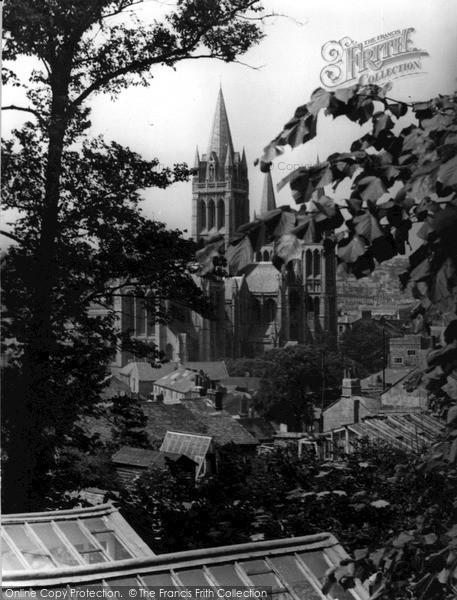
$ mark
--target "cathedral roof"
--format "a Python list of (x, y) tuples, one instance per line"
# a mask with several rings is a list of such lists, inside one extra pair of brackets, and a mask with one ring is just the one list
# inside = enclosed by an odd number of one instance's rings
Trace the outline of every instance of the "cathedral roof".
[(225, 163), (227, 148), (229, 148), (232, 156), (234, 152), (232, 139), (222, 89), (220, 88), (209, 142), (207, 155), (208, 160), (212, 152), (216, 154), (220, 165), (224, 165)]
[(279, 288), (278, 270), (270, 263), (258, 263), (256, 264), (252, 264), (247, 267), (245, 271), (245, 276), (246, 282), (251, 293), (268, 293), (272, 294), (277, 292)]
[(260, 215), (276, 208), (276, 203), (273, 183), (270, 170), (269, 172), (265, 174), (264, 184), (261, 202), (260, 211)]

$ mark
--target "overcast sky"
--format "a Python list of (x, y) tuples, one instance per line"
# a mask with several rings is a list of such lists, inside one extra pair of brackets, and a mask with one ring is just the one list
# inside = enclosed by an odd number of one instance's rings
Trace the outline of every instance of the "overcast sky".
[[(457, 38), (454, 31), (457, 20), (457, 2), (453, 0), (348, 0), (341, 2), (330, 0), (264, 0), (265, 10), (287, 15), (268, 20), (264, 27), (266, 38), (240, 60), (256, 68), (208, 60), (186, 62), (177, 65), (175, 70), (158, 66), (150, 88), (134, 88), (124, 91), (116, 101), (111, 101), (108, 96), (98, 96), (90, 101), (93, 109), (91, 135), (101, 134), (131, 148), (147, 158), (157, 157), (164, 166), (184, 161), (192, 165), (197, 144), (202, 154), (206, 150), (220, 82), (224, 94), (235, 150), (240, 151), (245, 147), (249, 166), (251, 215), (259, 207), (263, 176), (252, 164), (267, 143), (279, 132), (298, 106), (308, 101), (313, 90), (321, 86), (320, 74), (326, 64), (320, 52), (325, 43), (347, 37), (357, 42), (362, 42), (386, 33), (412, 27), (415, 31), (410, 35), (415, 47), (430, 54), (421, 58), (421, 72), (393, 80), (393, 88), (389, 95), (403, 101), (426, 100), (440, 93), (447, 94), (456, 90)], [(284, 157), (284, 162), (302, 164), (315, 162), (317, 155), (323, 161), (330, 152), (347, 150), (352, 139), (360, 136), (361, 129), (340, 119), (320, 119), (317, 138), (304, 148)], [(146, 192), (144, 208), (147, 214), (165, 222), (171, 227), (190, 228), (191, 202), (191, 183), (176, 185), (166, 191), (152, 190)], [(166, 3), (147, 2), (143, 12), (145, 19), (170, 10)], [(5, 135), (18, 118), (9, 111), (3, 115), (3, 130)], [(277, 195), (277, 204), (293, 204), (287, 187)], [(278, 163), (272, 172), (275, 184), (288, 173)], [(10, 97), (5, 93), (3, 103), (9, 103)]]

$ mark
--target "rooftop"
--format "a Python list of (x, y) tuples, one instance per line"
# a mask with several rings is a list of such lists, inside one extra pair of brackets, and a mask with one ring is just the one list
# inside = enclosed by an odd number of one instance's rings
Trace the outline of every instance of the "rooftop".
[[(324, 596), (320, 590), (327, 570), (338, 565), (347, 555), (334, 536), (329, 533), (320, 533), (310, 536), (255, 542), (244, 544), (122, 560), (112, 563), (79, 565), (52, 570), (40, 569), (34, 572), (26, 571), (4, 572), (3, 585), (14, 590), (66, 589), (70, 598), (72, 589), (84, 586), (84, 589), (99, 586), (108, 594), (121, 586), (133, 589), (140, 587), (144, 589), (169, 587), (175, 589), (190, 586), (209, 589), (229, 587), (271, 587), (274, 600), (318, 600), (336, 598), (340, 600), (366, 600), (369, 595), (357, 579), (354, 588), (346, 591), (337, 583), (330, 594)], [(51, 520), (55, 513), (48, 513)]]
[(1, 541), (3, 582), (10, 572), (15, 572), (18, 579), (30, 579), (35, 572), (49, 578), (62, 571), (81, 570), (98, 564), (107, 566), (116, 562), (146, 557), (154, 554), (111, 504), (103, 504), (95, 507), (49, 512), (6, 515), (2, 515), (2, 526)]

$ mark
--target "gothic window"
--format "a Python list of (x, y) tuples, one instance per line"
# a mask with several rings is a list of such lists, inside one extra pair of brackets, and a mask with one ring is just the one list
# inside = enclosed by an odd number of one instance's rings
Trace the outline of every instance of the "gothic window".
[(166, 359), (170, 361), (173, 360), (173, 348), (172, 344), (168, 343), (165, 347), (165, 353)]
[(264, 306), (263, 313), (264, 317), (264, 321), (269, 323), (275, 320), (276, 318), (276, 312), (277, 308), (276, 303), (273, 299), (270, 298), (265, 301)]
[(306, 308), (308, 313), (313, 312), (314, 310), (314, 306), (313, 299), (309, 296), (307, 296), (306, 299)]
[(320, 312), (320, 301), (318, 297), (315, 297), (313, 302), (314, 304), (314, 311), (316, 316), (319, 316)]
[(215, 227), (215, 204), (213, 199), (211, 199), (208, 204), (208, 228), (209, 230)]
[(205, 229), (206, 227), (206, 206), (204, 200), (200, 200), (199, 203), (199, 217), (200, 229)]
[(289, 320), (290, 324), (289, 333), (289, 340), (299, 340), (299, 328), (300, 296), (298, 290), (291, 290), (289, 297)]
[(219, 199), (217, 207), (217, 228), (220, 229), (225, 226), (225, 204), (223, 200)]
[(147, 317), (143, 299), (139, 298), (135, 298), (135, 335), (142, 336), (146, 335), (147, 321)]
[(257, 323), (261, 321), (261, 305), (260, 301), (256, 298), (252, 298), (251, 303), (251, 317), (252, 321)]
[(321, 256), (319, 250), (316, 249), (314, 252), (313, 259), (313, 272), (314, 276), (317, 276), (321, 274)]
[(268, 251), (266, 249), (263, 253), (263, 260), (264, 262), (268, 262), (270, 259), (270, 255)]
[(262, 253), (259, 251), (257, 251), (255, 257), (256, 262), (261, 262), (262, 260)]
[(311, 250), (307, 250), (305, 256), (305, 267), (306, 277), (308, 277), (312, 275), (313, 259)]
[(134, 298), (131, 294), (123, 298), (122, 307), (122, 331), (130, 331), (134, 330)]

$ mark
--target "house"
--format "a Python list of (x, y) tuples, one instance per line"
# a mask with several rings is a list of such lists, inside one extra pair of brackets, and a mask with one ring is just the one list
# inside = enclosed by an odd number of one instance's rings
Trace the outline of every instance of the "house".
[(42, 597), (41, 591), (66, 591), (69, 597), (75, 597), (80, 590), (102, 590), (105, 597), (114, 597), (121, 585), (132, 590), (162, 591), (176, 598), (182, 591), (198, 587), (203, 598), (213, 598), (215, 588), (226, 597), (236, 594), (246, 597), (267, 598), (272, 592), (285, 600), (295, 598), (314, 600), (337, 598), (341, 600), (368, 600), (369, 593), (357, 578), (353, 588), (346, 590), (337, 583), (329, 594), (322, 593), (322, 584), (329, 569), (339, 567), (341, 561), (350, 558), (331, 532), (286, 539), (250, 542), (243, 544), (155, 555), (110, 504), (94, 508), (3, 516), (2, 543), (3, 589), (11, 590), (12, 597)]
[(270, 443), (274, 442), (276, 432), (271, 423), (262, 417), (257, 417), (241, 416), (239, 419), (239, 423), (256, 439), (261, 443)]
[(152, 388), (152, 392), (153, 396), (166, 404), (179, 403), (186, 397), (190, 397), (191, 393), (196, 387), (200, 387), (201, 380), (195, 371), (181, 367), (166, 375), (155, 382)]
[(360, 379), (349, 377), (347, 373), (342, 382), (342, 395), (338, 400), (324, 410), (322, 422), (322, 430), (327, 431), (346, 424), (359, 422), (365, 416), (376, 413), (380, 407), (380, 403), (379, 399), (362, 395)]
[(112, 456), (111, 460), (114, 466), (119, 479), (123, 484), (127, 488), (131, 487), (135, 480), (150, 468), (154, 467), (160, 469), (165, 469), (167, 465), (167, 461), (171, 461), (184, 471), (195, 473), (196, 469), (197, 463), (187, 456), (180, 453), (162, 452), (155, 450), (128, 446), (124, 446)]
[(168, 373), (173, 372), (176, 368), (175, 363), (165, 363), (159, 368), (154, 368), (149, 362), (143, 361), (131, 361), (120, 370), (118, 376), (121, 381), (128, 385), (132, 393), (137, 397), (147, 398), (148, 394), (153, 391), (154, 382)]

